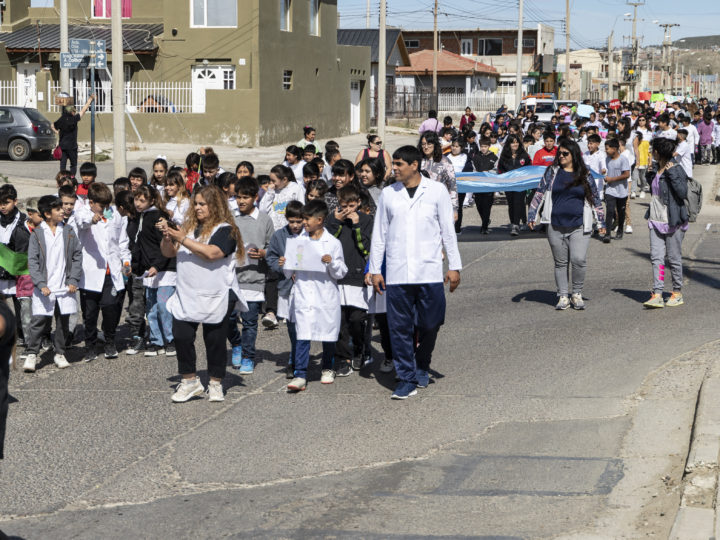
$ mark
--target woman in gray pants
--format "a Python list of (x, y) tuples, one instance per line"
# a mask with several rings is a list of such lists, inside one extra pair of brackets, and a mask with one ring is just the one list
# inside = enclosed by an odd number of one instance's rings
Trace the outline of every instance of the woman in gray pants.
[[(538, 211), (540, 216), (537, 222), (548, 225), (548, 239), (554, 259), (558, 301), (555, 309), (564, 310), (572, 305), (573, 309), (586, 309), (582, 294), (586, 271), (586, 257), (593, 224), (593, 207), (596, 215), (601, 236), (605, 234), (604, 215), (601, 201), (594, 181), (584, 162), (580, 148), (576, 142), (567, 138), (559, 138), (558, 149), (554, 163), (547, 168), (530, 206), (528, 217), (529, 227), (534, 228)], [(569, 284), (571, 267), (572, 269), (572, 295), (569, 299)]]
[[(643, 304), (647, 308), (675, 307), (684, 303), (681, 291), (683, 278), (682, 259), (682, 242), (689, 225), (689, 213), (684, 201), (687, 196), (687, 176), (682, 167), (672, 162), (674, 153), (677, 146), (677, 141), (658, 137), (652, 143), (653, 159), (657, 162), (658, 170), (651, 184), (651, 203), (646, 215), (650, 233), (650, 251), (653, 273), (653, 291), (650, 299)], [(671, 276), (673, 291), (667, 301), (662, 300), (665, 281), (665, 262), (666, 256)]]

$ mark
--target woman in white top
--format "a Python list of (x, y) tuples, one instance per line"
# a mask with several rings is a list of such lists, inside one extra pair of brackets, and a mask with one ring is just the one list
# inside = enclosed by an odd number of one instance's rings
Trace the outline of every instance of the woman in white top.
[(182, 229), (176, 228), (163, 219), (157, 226), (163, 233), (161, 248), (164, 257), (177, 257), (177, 285), (175, 293), (168, 301), (167, 307), (173, 317), (173, 333), (177, 346), (178, 367), (182, 378), (172, 397), (173, 402), (185, 402), (193, 397), (202, 395), (205, 390), (196, 373), (195, 337), (198, 326), (202, 323), (210, 379), (207, 391), (210, 401), (224, 401), (222, 381), (225, 375), (227, 359), (226, 338), (230, 313), (237, 302), (241, 302), (240, 311), (247, 311), (247, 305), (243, 302), (235, 273), (236, 259), (244, 257), (244, 247), (240, 232), (235, 224), (222, 191), (214, 186), (203, 186), (196, 191), (192, 198), (193, 212), (189, 213)]
[[(465, 144), (464, 139), (456, 137), (451, 144), (451, 153), (446, 156), (452, 165), (456, 176), (464, 172), (472, 172), (474, 169), (472, 161), (467, 154), (463, 150)], [(464, 202), (466, 197), (466, 193), (458, 193), (458, 217), (455, 223), (455, 231), (459, 236), (462, 232), (461, 228)]]
[(164, 194), (166, 209), (172, 220), (177, 226), (182, 226), (185, 220), (186, 215), (190, 205), (190, 199), (186, 187), (186, 183), (181, 173), (177, 170), (172, 169), (168, 174)]

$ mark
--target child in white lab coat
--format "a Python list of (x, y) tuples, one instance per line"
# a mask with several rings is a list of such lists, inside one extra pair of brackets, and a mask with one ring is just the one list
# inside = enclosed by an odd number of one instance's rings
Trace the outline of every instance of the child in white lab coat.
[(67, 368), (69, 364), (64, 355), (66, 346), (65, 338), (69, 330), (69, 315), (77, 312), (76, 294), (82, 275), (82, 250), (76, 234), (70, 226), (65, 225), (61, 199), (53, 195), (49, 195), (39, 198), (38, 209), (45, 221), (31, 233), (28, 254), (28, 267), (34, 286), (32, 301), (33, 317), (31, 323), (24, 369), (27, 373), (35, 371), (41, 339), (46, 327), (46, 318), (56, 316), (56, 330), (54, 338), (55, 364), (60, 368)]
[(333, 384), (335, 376), (333, 369), (335, 346), (339, 335), (341, 319), (340, 294), (337, 282), (345, 276), (348, 270), (344, 260), (342, 246), (340, 242), (324, 229), (324, 223), (328, 215), (328, 208), (324, 201), (312, 200), (303, 209), (303, 222), (305, 230), (300, 236), (300, 240), (317, 243), (313, 248), (312, 253), (323, 253), (320, 260), (325, 267), (325, 271), (288, 270), (285, 266), (283, 271), (287, 278), (294, 275), (295, 283), (290, 300), (290, 320), (296, 324), (297, 340), (295, 352), (295, 377), (288, 385), (288, 391), (297, 392), (306, 389), (308, 365), (311, 341), (321, 341), (323, 345), (322, 372), (321, 383), (326, 384)]

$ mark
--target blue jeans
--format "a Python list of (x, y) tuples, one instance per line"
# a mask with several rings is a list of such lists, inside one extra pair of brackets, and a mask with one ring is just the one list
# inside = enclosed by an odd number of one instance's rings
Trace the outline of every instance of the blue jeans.
[[(239, 314), (242, 321), (242, 331), (241, 335), (242, 355), (244, 359), (249, 359), (254, 361), (256, 356), (256, 351), (255, 347), (258, 328), (258, 320), (259, 314), (262, 308), (262, 302), (247, 302), (249, 310)], [(231, 325), (230, 334), (238, 334), (237, 325), (237, 317), (238, 313), (234, 311), (230, 318)], [(233, 340), (234, 336), (230, 340), (234, 347)]]
[[(294, 376), (300, 378), (307, 379), (307, 371), (310, 355), (310, 349), (311, 341), (307, 340), (297, 340), (295, 348), (295, 353)], [(335, 346), (335, 342), (323, 342), (322, 370), (328, 370), (333, 369)]]
[(173, 318), (166, 308), (166, 304), (169, 299), (175, 292), (175, 287), (171, 286), (165, 286), (156, 288), (146, 288), (146, 314), (150, 331), (150, 340), (151, 344), (162, 347), (166, 344), (173, 342)]
[(386, 289), (387, 299), (387, 318), (394, 362), (398, 379), (402, 382), (415, 383), (417, 369), (428, 371), (440, 326), (444, 323), (446, 303), (443, 282), (436, 283), (413, 285), (388, 285)]

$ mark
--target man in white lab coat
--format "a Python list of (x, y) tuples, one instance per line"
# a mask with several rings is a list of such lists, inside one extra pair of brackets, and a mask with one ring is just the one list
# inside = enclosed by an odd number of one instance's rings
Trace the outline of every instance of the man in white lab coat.
[[(439, 328), (444, 322), (446, 302), (443, 282), (450, 283), (450, 292), (454, 291), (460, 283), (461, 262), (455, 233), (452, 203), (446, 186), (421, 175), (420, 170), (422, 155), (414, 146), (404, 146), (393, 154), (393, 173), (397, 181), (383, 190), (378, 202), (372, 239), (369, 270), (376, 293), (387, 295), (387, 317), (396, 371), (399, 382), (392, 396), (393, 399), (405, 399), (416, 394), (418, 387), (425, 388), (429, 383), (429, 367)], [(443, 278), (443, 247), (447, 255), (449, 269)], [(384, 264), (386, 268), (384, 276), (381, 270)]]

